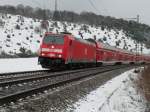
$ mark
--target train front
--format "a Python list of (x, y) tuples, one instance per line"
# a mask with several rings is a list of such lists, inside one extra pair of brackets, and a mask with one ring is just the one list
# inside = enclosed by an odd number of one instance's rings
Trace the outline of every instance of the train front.
[(46, 33), (44, 37), (42, 43), (40, 47), (39, 57), (38, 59), (38, 63), (44, 68), (50, 68), (63, 65), (65, 62), (64, 57), (63, 59), (64, 43), (64, 37), (63, 35), (59, 35), (50, 33)]

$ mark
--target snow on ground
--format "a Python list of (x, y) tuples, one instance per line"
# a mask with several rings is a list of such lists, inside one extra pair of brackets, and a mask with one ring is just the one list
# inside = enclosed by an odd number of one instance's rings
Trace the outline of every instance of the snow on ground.
[[(92, 92), (88, 95), (74, 104), (75, 109), (74, 112), (144, 112), (146, 107), (146, 101), (144, 98), (136, 88), (136, 86), (134, 82), (136, 79), (138, 75), (132, 71), (134, 71), (135, 70), (131, 70), (127, 72), (126, 72), (115, 78), (107, 82), (102, 86), (96, 90)], [(20, 58), (16, 59), (0, 59), (0, 73), (9, 72), (29, 71), (39, 70), (43, 70), (42, 69), (40, 65), (38, 65), (38, 61), (37, 58)]]
[(25, 71), (30, 71), (43, 70), (41, 66), (39, 65), (38, 64), (38, 58), (18, 58), (16, 59), (0, 59), (0, 73), (16, 72)]
[[(127, 72), (126, 72), (115, 78), (109, 81), (105, 84), (96, 90), (92, 92), (84, 98), (79, 100), (79, 101), (74, 104), (75, 109), (74, 112), (144, 112), (146, 107), (146, 100), (142, 96), (139, 91), (136, 90), (135, 83), (132, 81), (135, 80), (137, 77), (137, 73), (136, 75), (133, 71), (135, 70), (131, 70)], [(69, 109), (68, 110), (69, 112)]]

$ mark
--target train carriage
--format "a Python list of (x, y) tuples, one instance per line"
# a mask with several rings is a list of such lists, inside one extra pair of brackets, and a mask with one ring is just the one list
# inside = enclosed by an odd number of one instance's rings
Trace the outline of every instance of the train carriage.
[[(127, 64), (131, 63), (129, 64), (134, 64), (136, 60), (136, 57), (134, 56), (135, 54), (125, 50), (120, 49), (115, 47), (109, 46), (109, 45), (98, 42), (96, 42), (97, 52), (97, 63), (102, 64)], [(142, 60), (141, 58), (140, 60)]]
[(99, 43), (101, 42), (96, 42), (97, 52), (96, 54), (97, 58), (97, 64), (113, 64), (119, 62), (117, 61), (119, 58), (119, 54), (116, 48), (112, 47), (108, 46), (110, 45)]

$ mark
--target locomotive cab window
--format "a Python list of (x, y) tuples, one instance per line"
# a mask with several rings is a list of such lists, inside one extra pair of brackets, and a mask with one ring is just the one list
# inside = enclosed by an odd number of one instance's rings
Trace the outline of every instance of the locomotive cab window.
[(43, 42), (47, 44), (64, 44), (64, 38), (61, 36), (57, 36), (49, 35), (45, 37), (44, 36)]

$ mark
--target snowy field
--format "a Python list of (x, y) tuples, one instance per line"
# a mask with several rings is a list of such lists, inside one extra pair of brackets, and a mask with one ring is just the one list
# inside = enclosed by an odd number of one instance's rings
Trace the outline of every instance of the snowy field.
[[(109, 81), (105, 84), (96, 90), (92, 92), (83, 99), (81, 99), (73, 105), (76, 109), (75, 108), (74, 112), (145, 112), (146, 105), (146, 101), (144, 98), (136, 88), (136, 86), (134, 82), (137, 78), (137, 73), (136, 75), (133, 71), (135, 70), (131, 70), (127, 72), (126, 72), (115, 78)], [(69, 108), (68, 111), (69, 112), (70, 112)]]
[(38, 70), (42, 70), (41, 66), (39, 65), (38, 64), (38, 58), (19, 58), (15, 59), (0, 59), (0, 73), (16, 72), (25, 71), (31, 71)]

